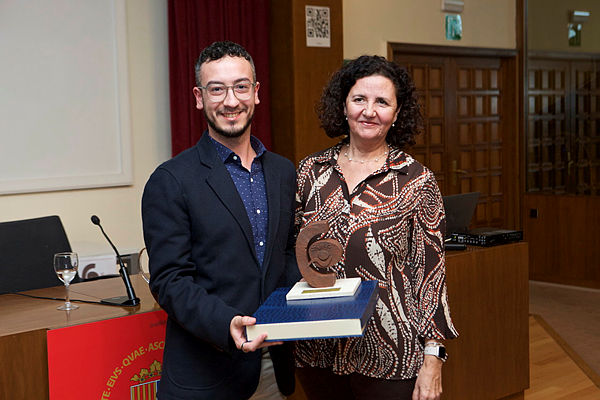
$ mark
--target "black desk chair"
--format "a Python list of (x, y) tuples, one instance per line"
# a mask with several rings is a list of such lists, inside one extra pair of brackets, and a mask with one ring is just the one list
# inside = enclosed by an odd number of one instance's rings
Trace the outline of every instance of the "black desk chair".
[[(58, 215), (38, 218), (0, 223), (0, 294), (4, 293), (59, 286), (63, 285), (56, 275), (53, 268), (53, 257), (55, 253), (72, 251), (61, 221)], [(77, 276), (71, 283), (75, 283), (79, 281)]]

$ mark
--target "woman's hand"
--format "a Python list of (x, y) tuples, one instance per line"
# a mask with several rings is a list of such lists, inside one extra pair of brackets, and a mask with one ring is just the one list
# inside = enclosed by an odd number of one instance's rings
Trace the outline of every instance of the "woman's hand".
[(429, 355), (424, 355), (424, 363), (420, 370), (415, 384), (415, 388), (412, 396), (412, 400), (440, 400), (442, 391), (442, 382), (441, 373), (443, 362), (435, 356)]

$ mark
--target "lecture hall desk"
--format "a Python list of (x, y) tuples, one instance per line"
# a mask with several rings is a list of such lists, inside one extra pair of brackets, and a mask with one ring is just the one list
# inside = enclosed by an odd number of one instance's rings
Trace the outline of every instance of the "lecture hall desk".
[[(447, 255), (447, 285), (452, 317), (461, 337), (446, 342), (449, 358), (443, 369), (444, 400), (523, 399), (524, 390), (529, 386), (528, 322), (528, 248), (525, 242), (486, 248), (470, 247), (465, 251), (450, 251)], [(0, 399), (8, 399), (23, 393), (23, 399), (48, 399), (46, 330), (152, 311), (159, 309), (141, 276), (132, 275), (132, 283), (137, 294), (142, 300), (140, 306), (132, 309), (79, 303), (80, 309), (68, 313), (56, 310), (60, 302), (56, 301), (33, 299), (15, 295), (0, 295)], [(71, 298), (93, 300), (124, 294), (124, 288), (120, 277), (76, 284), (71, 286)], [(27, 293), (55, 297), (64, 297), (64, 287), (34, 290)]]
[[(62, 302), (59, 301), (36, 299), (10, 294), (0, 295), (0, 399), (11, 399), (44, 400), (49, 398), (48, 385), (47, 347), (46, 334), (47, 330), (153, 311), (160, 309), (149, 291), (147, 283), (138, 275), (131, 275), (131, 281), (137, 296), (141, 299), (141, 304), (131, 308), (81, 303), (76, 303), (80, 308), (71, 312), (60, 311), (56, 309)], [(97, 301), (103, 298), (125, 295), (125, 288), (121, 278), (111, 278), (70, 285), (70, 298)], [(65, 297), (65, 286), (57, 287), (27, 291), (28, 294), (50, 297)]]

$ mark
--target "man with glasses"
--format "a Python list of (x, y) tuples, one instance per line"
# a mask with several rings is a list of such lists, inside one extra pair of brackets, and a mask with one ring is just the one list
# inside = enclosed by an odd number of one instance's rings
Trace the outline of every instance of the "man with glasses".
[(290, 161), (266, 150), (260, 141), (250, 134), (255, 105), (259, 103), (259, 87), (252, 58), (242, 46), (231, 42), (216, 42), (203, 50), (196, 64), (196, 85), (193, 89), (197, 108), (203, 111), (209, 127), (196, 145), (158, 167), (146, 184), (142, 202), (144, 236), (149, 256), (151, 289), (168, 315), (162, 374), (158, 395), (160, 399), (247, 399), (282, 398), (294, 391), (293, 360), (289, 344), (265, 342), (266, 334), (247, 342), (244, 328), (255, 323), (251, 315), (276, 287), (293, 285), (300, 277), (294, 257), (294, 221), (295, 169)]

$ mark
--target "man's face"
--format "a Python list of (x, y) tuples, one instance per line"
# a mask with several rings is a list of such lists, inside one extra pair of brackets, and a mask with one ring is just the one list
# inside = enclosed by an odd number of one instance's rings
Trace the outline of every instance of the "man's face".
[[(216, 101), (209, 94), (207, 90), (196, 87), (192, 90), (196, 99), (196, 107), (204, 112), (209, 128), (209, 133), (231, 138), (242, 136), (245, 132), (250, 132), (250, 126), (254, 113), (255, 104), (259, 104), (258, 92), (260, 84), (257, 82), (255, 87), (249, 88), (252, 92), (248, 100), (239, 100), (233, 89), (227, 88), (224, 99)], [(253, 83), (253, 75), (252, 68), (249, 62), (243, 58), (227, 56), (220, 59), (202, 64), (200, 71), (200, 84), (204, 87), (211, 85), (223, 85), (228, 86), (247, 83)]]

